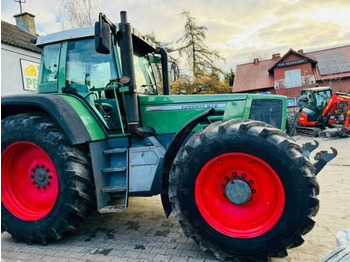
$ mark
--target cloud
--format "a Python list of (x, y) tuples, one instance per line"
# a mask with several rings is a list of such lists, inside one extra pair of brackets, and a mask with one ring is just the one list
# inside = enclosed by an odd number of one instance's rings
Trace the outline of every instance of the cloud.
[[(181, 17), (180, 13), (185, 10), (189, 11), (199, 25), (208, 27), (206, 43), (210, 48), (219, 49), (222, 56), (226, 58), (226, 63), (218, 62), (225, 68), (235, 68), (237, 64), (250, 62), (252, 56), (258, 54), (271, 57), (272, 53), (279, 52), (283, 55), (289, 48), (298, 49), (308, 49), (340, 44), (349, 44), (350, 34), (350, 5), (347, 0), (320, 1), (316, 0), (303, 1), (299, 0), (268, 0), (258, 1), (254, 0), (236, 1), (208, 0), (179, 0), (175, 1), (163, 0), (102, 0), (102, 11), (113, 21), (118, 22), (120, 18), (119, 11), (127, 10), (129, 22), (142, 33), (148, 34), (153, 32), (159, 41), (168, 42), (173, 42), (181, 37), (185, 21)], [(60, 1), (32, 0), (23, 5), (24, 10), (34, 14), (40, 35), (61, 30), (61, 25), (59, 9)], [(2, 1), (2, 19), (14, 23), (13, 15), (19, 12), (19, 5), (11, 1)]]

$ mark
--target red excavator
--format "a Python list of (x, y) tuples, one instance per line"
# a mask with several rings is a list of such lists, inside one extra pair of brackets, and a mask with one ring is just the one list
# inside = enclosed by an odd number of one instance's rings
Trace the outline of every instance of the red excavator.
[(350, 135), (350, 93), (339, 93), (341, 92), (332, 93), (331, 87), (320, 87), (318, 88), (311, 88), (302, 90), (300, 99), (299, 100), (299, 110), (295, 118), (292, 130), (290, 130), (290, 134), (293, 134), (295, 129), (301, 134), (305, 134), (317, 136), (337, 136), (344, 137)]

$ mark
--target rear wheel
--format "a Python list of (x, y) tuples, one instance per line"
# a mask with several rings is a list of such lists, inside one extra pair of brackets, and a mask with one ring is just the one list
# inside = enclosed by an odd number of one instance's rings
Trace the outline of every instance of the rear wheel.
[(303, 156), (301, 148), (284, 133), (261, 122), (242, 120), (231, 120), (223, 123), (217, 122), (194, 134), (180, 151), (175, 159), (170, 176), (170, 197), (175, 215), (179, 220), (186, 234), (194, 239), (204, 250), (208, 250), (220, 259), (234, 259), (238, 261), (265, 261), (269, 256), (282, 257), (287, 255), (286, 249), (297, 246), (303, 243), (302, 235), (310, 231), (315, 223), (309, 218), (316, 214), (318, 209), (318, 201), (315, 196), (316, 182), (312, 164)]
[(22, 114), (2, 119), (2, 140), (1, 193), (2, 197), (1, 214), (1, 229), (10, 233), (15, 240), (29, 242), (38, 241), (45, 245), (51, 239), (58, 240), (68, 231), (75, 231), (78, 226), (87, 216), (91, 211), (94, 205), (94, 189), (91, 169), (88, 156), (82, 147), (70, 145), (61, 129), (47, 116), (36, 114)]

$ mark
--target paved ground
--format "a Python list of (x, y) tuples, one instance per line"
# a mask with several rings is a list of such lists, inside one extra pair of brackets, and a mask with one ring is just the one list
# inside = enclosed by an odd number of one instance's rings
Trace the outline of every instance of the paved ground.
[[(5, 233), (1, 234), (1, 256), (6, 262), (17, 261), (69, 261), (73, 262), (112, 261), (171, 261), (204, 262), (217, 261), (210, 255), (200, 251), (198, 247), (192, 240), (185, 237), (177, 221), (172, 217), (166, 219), (163, 213), (159, 196), (151, 198), (131, 198), (129, 208), (126, 213), (116, 214), (100, 214), (96, 213), (90, 216), (86, 222), (82, 224), (77, 233), (66, 236), (64, 240), (50, 244), (46, 246), (21, 244), (13, 242), (9, 234)], [(322, 148), (328, 148), (332, 146), (338, 149), (339, 155), (319, 174), (318, 179), (321, 189), (320, 199), (321, 203), (319, 212), (315, 219), (317, 224), (314, 229), (304, 237), (305, 243), (300, 247), (289, 250), (289, 257), (281, 259), (272, 259), (273, 262), (299, 261), (308, 262), (318, 261), (336, 247), (335, 240), (336, 232), (350, 227), (350, 138), (344, 139), (319, 139)], [(303, 137), (296, 137), (297, 143), (302, 143), (311, 139)]]

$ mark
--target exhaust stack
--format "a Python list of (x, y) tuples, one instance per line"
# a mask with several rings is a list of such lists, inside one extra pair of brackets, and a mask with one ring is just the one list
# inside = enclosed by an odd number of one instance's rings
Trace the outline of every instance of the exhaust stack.
[(121, 52), (121, 56), (122, 74), (130, 78), (129, 86), (129, 90), (123, 93), (124, 99), (124, 106), (125, 110), (128, 129), (131, 134), (139, 137), (140, 133), (138, 129), (139, 121), (140, 121), (139, 116), (138, 101), (138, 95), (136, 91), (136, 84), (134, 66), (133, 53), (133, 45), (132, 40), (131, 27), (127, 20), (127, 11), (121, 11), (121, 22), (119, 25), (119, 31), (120, 35), (119, 42)]

